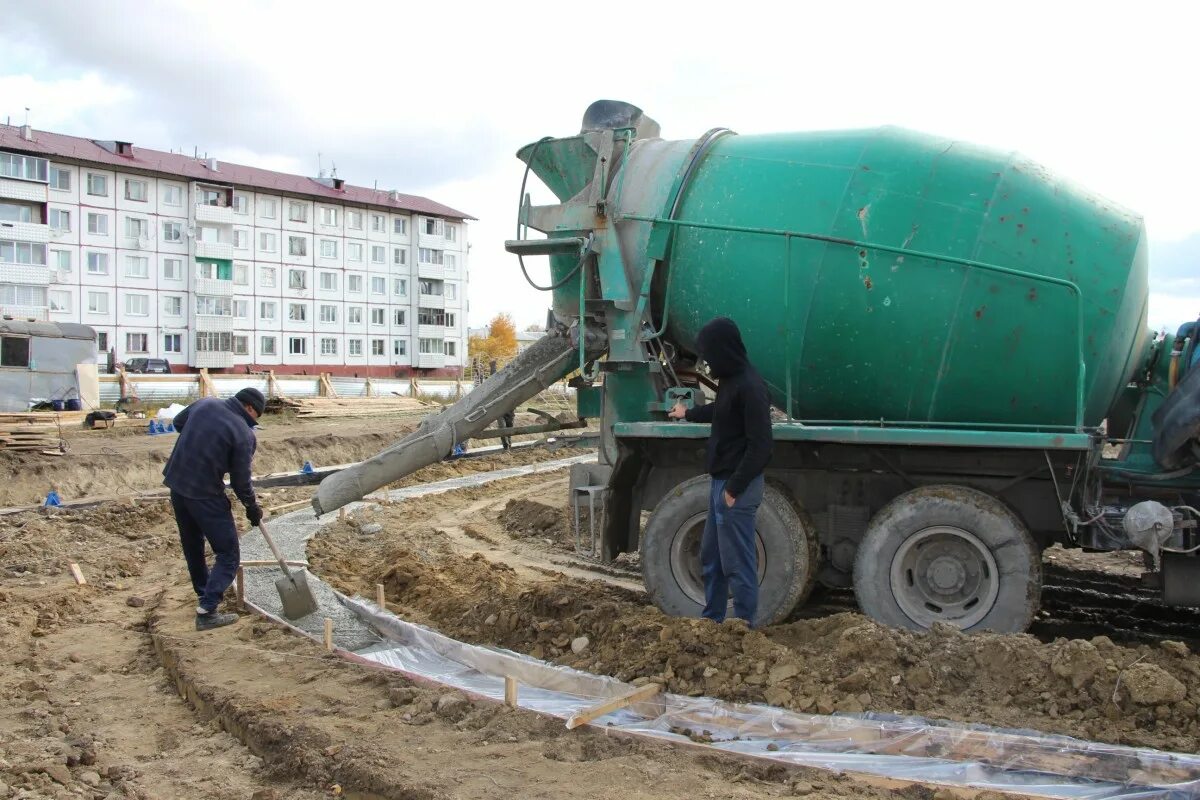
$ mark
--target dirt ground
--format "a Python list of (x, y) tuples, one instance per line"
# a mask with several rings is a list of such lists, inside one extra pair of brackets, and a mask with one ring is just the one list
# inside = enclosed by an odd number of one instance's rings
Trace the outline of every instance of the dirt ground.
[[(759, 702), (819, 713), (877, 711), (1043, 731), (1109, 742), (1195, 753), (1200, 735), (1200, 658), (1180, 641), (1122, 647), (1105, 636), (1044, 642), (1030, 635), (966, 635), (946, 626), (924, 635), (882, 627), (856, 613), (841, 613), (749, 631), (737, 620), (718, 625), (706, 621), (668, 618), (648, 604), (635, 574), (603, 575), (582, 570), (573, 550), (565, 477), (543, 475), (382, 509), (376, 517), (388, 534), (365, 542), (351, 523), (337, 523), (309, 545), (314, 570), (347, 591), (369, 596), (375, 583), (385, 583), (390, 605), (402, 615), (468, 641), (496, 645), (629, 681), (647, 678), (664, 682), (671, 692)], [(1118, 575), (1129, 572), (1128, 557), (1047, 551), (1051, 564), (1074, 559), (1090, 570), (1112, 568)], [(589, 643), (582, 653), (573, 652), (570, 641), (584, 635)]]

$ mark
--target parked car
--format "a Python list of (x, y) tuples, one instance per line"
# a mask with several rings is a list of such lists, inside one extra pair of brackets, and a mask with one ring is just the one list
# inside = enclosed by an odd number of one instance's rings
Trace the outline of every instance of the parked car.
[(129, 359), (125, 363), (125, 371), (129, 373), (154, 374), (169, 374), (171, 370), (169, 362), (164, 359), (142, 358)]

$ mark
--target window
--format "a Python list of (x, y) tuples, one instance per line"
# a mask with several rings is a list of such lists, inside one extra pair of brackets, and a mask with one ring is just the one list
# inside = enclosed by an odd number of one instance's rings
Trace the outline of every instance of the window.
[(108, 303), (109, 297), (107, 292), (88, 292), (88, 310), (90, 313), (103, 314), (108, 314)]
[(71, 230), (70, 223), (70, 212), (65, 210), (51, 209), (49, 212), (49, 226), (51, 230), (58, 232), (68, 232)]
[(93, 275), (107, 275), (109, 270), (108, 267), (108, 253), (89, 252), (87, 255), (87, 273)]
[(163, 260), (163, 276), (164, 280), (182, 280), (182, 259), (168, 258)]
[(371, 325), (385, 325), (385, 309), (381, 308), (371, 308)]
[(351, 293), (362, 293), (363, 279), (362, 275), (349, 275), (347, 279), (347, 291)]
[(443, 296), (444, 286), (442, 281), (438, 280), (424, 279), (419, 279), (419, 293), (422, 295)]
[(196, 295), (196, 314), (207, 316), (232, 316), (232, 297), (221, 297), (205, 295)]
[(335, 226), (338, 224), (337, 217), (337, 209), (329, 207), (321, 207), (321, 224), (325, 226)]
[(182, 205), (182, 193), (180, 187), (175, 185), (164, 185), (161, 190), (162, 204), (176, 207)]
[(395, 356), (406, 356), (406, 340), (402, 339), (395, 339), (393, 342), (393, 351)]
[(319, 313), (319, 318), (322, 323), (337, 323), (337, 307), (334, 305), (326, 305), (324, 304), (320, 306)]
[(307, 211), (307, 205), (301, 202), (291, 201), (289, 205), (288, 220), (295, 222), (306, 223), (308, 218)]
[(244, 195), (235, 194), (234, 196), (233, 205), (234, 213), (241, 215), (246, 215), (248, 212), (248, 198)]
[(248, 337), (244, 335), (234, 335), (232, 338), (232, 352), (236, 355), (248, 355)]
[(405, 265), (407, 262), (407, 252), (406, 248), (400, 247), (395, 247), (393, 250), (393, 263), (396, 265)]
[(140, 239), (149, 235), (149, 224), (148, 220), (142, 218), (126, 217), (126, 237)]
[(276, 338), (272, 336), (264, 336), (260, 338), (260, 353), (265, 356), (269, 355), (272, 356), (276, 354)]
[(100, 213), (88, 213), (88, 233), (96, 235), (108, 235), (108, 219), (107, 215)]
[[(10, 203), (0, 202), (0, 221), (13, 222), (21, 222), (30, 223), (34, 222), (34, 207), (31, 205), (26, 205), (18, 203)], [(38, 224), (42, 221), (39, 213)]]
[(147, 182), (143, 180), (129, 179), (125, 179), (125, 199), (134, 201), (143, 202), (147, 201)]
[(302, 322), (307, 320), (307, 307), (305, 304), (293, 303), (289, 305), (289, 320)]
[(456, 328), (456, 315), (450, 312), (446, 312), (445, 317), (445, 326), (448, 328)]
[(73, 268), (71, 251), (63, 250), (51, 250), (52, 260), (51, 265), (63, 272), (71, 272)]
[(453, 272), (457, 270), (457, 264), (456, 255), (449, 253), (443, 253), (443, 259), (444, 265), (447, 271)]
[(30, 264), (42, 266), (46, 265), (47, 248), (45, 244), (0, 240), (0, 263)]
[(346, 210), (346, 224), (347, 228), (355, 230), (362, 230), (363, 226), (363, 215), (362, 211)]
[(348, 355), (353, 356), (362, 356), (362, 347), (363, 341), (360, 339), (350, 339), (348, 342)]
[(337, 242), (334, 240), (322, 239), (320, 242), (320, 253), (322, 258), (337, 258)]
[(371, 293), (375, 295), (382, 295), (386, 294), (386, 280), (384, 277), (374, 276), (371, 279)]
[(420, 263), (438, 265), (443, 264), (443, 250), (424, 248), (419, 248), (419, 259)]
[(107, 176), (93, 173), (88, 173), (87, 178), (87, 194), (94, 196), (108, 196), (107, 181)]
[(277, 201), (272, 198), (260, 198), (258, 201), (259, 216), (265, 219), (277, 219)]
[(362, 324), (362, 308), (357, 306), (347, 307), (347, 320), (348, 324)]
[(225, 207), (227, 200), (227, 193), (223, 190), (202, 187), (197, 190), (199, 204), (203, 205)]
[(289, 236), (289, 255), (294, 256), (307, 256), (307, 238), (300, 236)]
[(197, 277), (205, 279), (228, 281), (232, 281), (232, 266), (224, 263), (197, 260), (196, 265)]
[(71, 293), (68, 291), (49, 291), (49, 310), (52, 312), (66, 312), (70, 310), (71, 302)]
[(419, 341), (419, 352), (422, 354), (431, 354), (444, 355), (443, 339), (421, 338)]
[(162, 227), (162, 237), (164, 242), (171, 243), (177, 243), (183, 240), (182, 226), (181, 222), (164, 221)]
[(125, 276), (131, 278), (149, 278), (149, 273), (148, 264), (149, 260), (148, 257), (127, 255), (125, 259)]
[(303, 270), (288, 270), (288, 288), (294, 290), (305, 290), (307, 287), (307, 275)]
[[(451, 224), (446, 224), (444, 227), (444, 237), (448, 242), (452, 242), (456, 241), (457, 227)], [(449, 351), (447, 354), (450, 355)]]
[(441, 219), (431, 218), (423, 218), (423, 232), (428, 235), (439, 236), (443, 235), (444, 228), (444, 224)]
[(337, 284), (337, 273), (331, 272), (319, 272), (320, 288), (324, 291), (336, 291), (338, 287)]
[(264, 288), (275, 288), (277, 281), (277, 270), (273, 267), (262, 267), (260, 270), (259, 287)]
[(447, 283), (445, 286), (445, 297), (449, 300), (457, 300), (457, 288), (455, 284), (451, 283)]
[(402, 309), (394, 309), (393, 322), (394, 326), (401, 327), (406, 326), (406, 310)]
[(248, 249), (248, 231), (235, 229), (233, 233), (233, 241), (235, 249)]
[(337, 341), (335, 338), (323, 337), (320, 341), (320, 349), (321, 355), (328, 356), (333, 355), (337, 355)]
[(248, 311), (249, 301), (245, 300), (235, 299), (233, 302), (234, 316), (235, 318), (244, 319), (248, 318)]
[(126, 304), (126, 314), (134, 316), (147, 316), (149, 312), (149, 296), (144, 294), (125, 294)]
[(71, 173), (69, 169), (51, 166), (49, 170), (49, 185), (51, 189), (66, 191), (71, 190)]
[(259, 317), (263, 320), (276, 320), (276, 302), (262, 301), (260, 304)]
[(397, 278), (393, 280), (394, 286), (394, 294), (397, 296), (407, 296), (407, 279), (403, 278)]
[(403, 217), (398, 217), (393, 220), (393, 230), (394, 234), (405, 235), (407, 234), (407, 219)]
[(452, 357), (456, 356), (456, 342), (452, 341), (445, 341), (444, 344), (445, 351), (445, 355)]
[(418, 325), (430, 325), (445, 326), (445, 313), (443, 309), (418, 308)]
[(235, 264), (233, 268), (233, 280), (236, 285), (249, 285), (249, 266), (246, 264)]
[(371, 214), (371, 230), (374, 232), (386, 232), (386, 219), (383, 215), (375, 214)]
[(32, 156), (24, 156), (12, 153), (0, 153), (0, 177), (6, 177), (44, 182), (48, 181), (49, 162), (45, 159)]
[(197, 241), (209, 243), (219, 243), (221, 239), (220, 232), (217, 228), (210, 226), (198, 226), (196, 236)]
[(0, 284), (0, 305), (11, 305), (41, 307), (47, 307), (46, 287), (14, 284)]
[(276, 234), (267, 232), (260, 232), (259, 237), (259, 250), (268, 253), (273, 253), (277, 251), (277, 239)]
[(148, 352), (148, 334), (144, 333), (126, 333), (126, 352), (131, 353), (144, 353)]
[(294, 355), (302, 355), (306, 354), (307, 346), (307, 339), (303, 337), (289, 337), (289, 354)]
[(166, 316), (182, 316), (182, 298), (178, 297), (169, 296), (163, 298), (163, 314)]
[(362, 262), (363, 258), (363, 244), (355, 242), (351, 242), (347, 244), (347, 260), (353, 262)]
[(385, 263), (386, 253), (386, 248), (382, 246), (372, 246), (371, 251), (371, 259), (372, 263), (381, 264)]
[(30, 338), (22, 336), (3, 336), (0, 340), (0, 366), (29, 368)]
[(163, 352), (178, 354), (182, 352), (181, 334), (164, 334), (163, 339)]
[(196, 350), (199, 352), (230, 352), (232, 344), (231, 340), (232, 336), (230, 332), (198, 332), (196, 335)]
[(103, 352), (108, 350), (108, 333), (102, 331), (97, 333), (97, 344), (98, 350)]
[(380, 356), (385, 355), (385, 339), (371, 339), (372, 355)]

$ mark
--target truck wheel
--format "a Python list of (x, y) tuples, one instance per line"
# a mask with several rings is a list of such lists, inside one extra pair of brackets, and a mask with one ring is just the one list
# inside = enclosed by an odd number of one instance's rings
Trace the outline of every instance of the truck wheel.
[[(700, 545), (708, 511), (710, 480), (707, 476), (700, 476), (676, 485), (657, 505), (646, 525), (641, 548), (641, 561), (645, 586), (656, 606), (669, 616), (700, 617), (704, 604), (704, 590), (700, 561)], [(806, 598), (812, 587), (817, 569), (817, 537), (815, 528), (808, 516), (791, 501), (787, 492), (768, 482), (756, 518), (759, 587), (758, 626), (781, 622)]]
[(891, 626), (920, 630), (942, 621), (967, 631), (1021, 632), (1027, 629), (1039, 607), (1041, 583), (1041, 553), (1023, 523), (1005, 504), (981, 491), (963, 486), (938, 485), (917, 488), (896, 498), (874, 516), (857, 551), (854, 569), (854, 589), (861, 610), (873, 619)]

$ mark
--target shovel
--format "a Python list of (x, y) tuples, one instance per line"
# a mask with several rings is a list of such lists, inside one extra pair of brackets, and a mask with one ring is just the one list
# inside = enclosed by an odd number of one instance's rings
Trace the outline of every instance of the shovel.
[(260, 520), (258, 527), (285, 576), (276, 580), (275, 584), (281, 600), (283, 615), (291, 621), (300, 618), (318, 610), (318, 604), (307, 582), (305, 571), (301, 569), (290, 571), (282, 555), (264, 525)]

